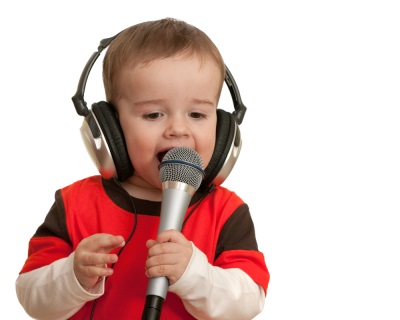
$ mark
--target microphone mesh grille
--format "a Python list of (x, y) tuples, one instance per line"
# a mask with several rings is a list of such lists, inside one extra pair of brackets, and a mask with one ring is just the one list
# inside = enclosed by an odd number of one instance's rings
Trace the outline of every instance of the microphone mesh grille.
[(191, 186), (196, 190), (200, 187), (204, 175), (202, 158), (200, 156), (195, 150), (184, 147), (177, 147), (168, 151), (161, 162), (159, 175), (161, 183), (168, 181), (176, 181), (185, 183)]

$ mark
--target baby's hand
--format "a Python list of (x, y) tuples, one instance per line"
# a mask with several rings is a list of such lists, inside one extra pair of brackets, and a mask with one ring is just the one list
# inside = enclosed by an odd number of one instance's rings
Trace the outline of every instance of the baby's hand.
[(178, 281), (186, 269), (192, 255), (192, 245), (183, 235), (183, 234), (175, 230), (169, 230), (161, 232), (158, 236), (156, 240), (149, 240), (145, 243), (148, 249), (148, 258), (145, 265), (146, 269), (146, 275), (151, 278), (151, 277), (164, 276), (168, 278), (171, 285)]
[(103, 277), (112, 275), (114, 269), (108, 268), (106, 264), (111, 264), (117, 262), (118, 258), (117, 254), (109, 254), (109, 252), (116, 248), (125, 246), (125, 242), (122, 236), (116, 236), (108, 234), (95, 234), (82, 240), (78, 245), (75, 251), (74, 262), (74, 269), (75, 275), (82, 287), (87, 290), (93, 286)]

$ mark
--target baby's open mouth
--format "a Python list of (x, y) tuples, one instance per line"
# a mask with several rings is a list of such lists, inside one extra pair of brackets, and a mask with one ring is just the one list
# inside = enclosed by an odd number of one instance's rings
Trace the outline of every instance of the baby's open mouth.
[(158, 156), (157, 154), (159, 162), (161, 163), (164, 157), (169, 150), (168, 150), (158, 153)]

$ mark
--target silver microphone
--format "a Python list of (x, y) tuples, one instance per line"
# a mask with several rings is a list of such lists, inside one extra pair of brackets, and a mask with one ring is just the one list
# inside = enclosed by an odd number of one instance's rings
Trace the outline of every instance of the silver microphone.
[[(184, 217), (192, 197), (200, 186), (205, 174), (203, 168), (203, 163), (199, 154), (192, 149), (184, 147), (177, 147), (168, 151), (162, 160), (159, 169), (160, 169), (159, 176), (162, 183), (162, 198), (160, 218), (158, 233), (171, 229), (181, 231)], [(149, 280), (146, 295), (146, 301), (142, 316), (142, 320), (158, 320), (160, 317), (162, 306), (167, 294), (169, 284), (167, 277), (154, 277)]]

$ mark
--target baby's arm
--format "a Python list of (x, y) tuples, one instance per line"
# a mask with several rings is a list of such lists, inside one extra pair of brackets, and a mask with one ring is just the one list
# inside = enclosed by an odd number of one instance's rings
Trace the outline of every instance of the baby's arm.
[(69, 257), (60, 259), (48, 265), (19, 275), (16, 281), (16, 290), (18, 299), (28, 315), (36, 319), (66, 319), (74, 314), (87, 302), (96, 299), (104, 293), (104, 276), (113, 274), (104, 264), (117, 261), (116, 255), (106, 253), (114, 248), (123, 246), (124, 244), (122, 237), (102, 234), (96, 234), (81, 241), (74, 252)]
[(75, 276), (73, 270), (74, 252), (67, 258), (63, 258), (56, 261), (51, 264), (19, 275), (16, 281), (16, 289), (17, 297), (27, 313), (32, 318), (44, 320), (65, 319), (74, 314), (88, 301), (95, 299), (103, 294), (104, 286), (104, 281), (99, 283), (89, 292), (85, 291), (80, 285)]
[[(149, 249), (146, 264), (146, 273), (148, 277), (167, 276), (170, 284), (169, 291), (176, 293), (183, 300), (186, 310), (198, 319), (223, 319), (236, 320), (252, 319), (262, 311), (265, 301), (265, 292), (262, 286), (258, 285), (247, 273), (236, 267), (222, 268), (209, 264), (206, 255), (191, 242), (186, 239), (180, 232), (173, 230), (169, 230), (159, 233), (156, 240), (149, 240), (146, 244)], [(243, 262), (250, 257), (240, 254), (233, 259)], [(247, 267), (252, 266), (254, 261), (248, 260)]]
[(257, 284), (243, 271), (237, 268), (225, 269), (213, 266), (209, 264), (205, 255), (197, 248), (192, 243), (193, 249), (193, 254), (185, 272), (177, 282), (169, 287), (169, 291), (173, 292), (180, 296), (187, 310), (197, 319), (226, 319), (235, 320), (252, 319), (262, 311), (265, 301), (265, 294), (263, 288)]

